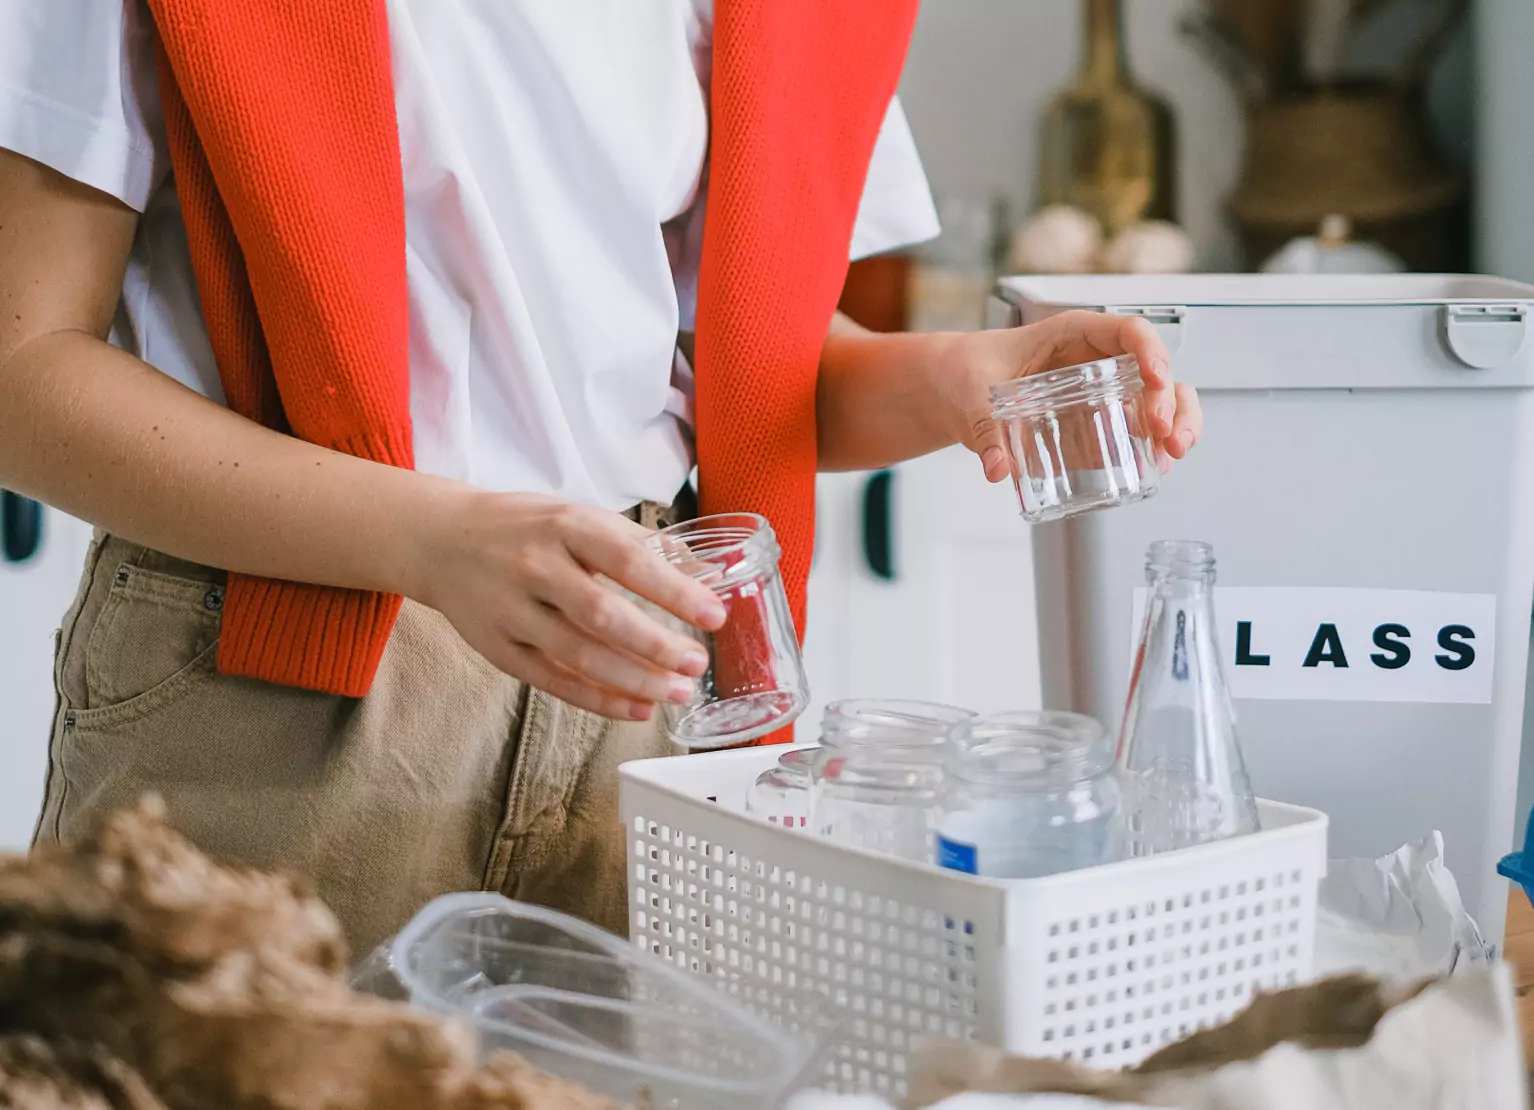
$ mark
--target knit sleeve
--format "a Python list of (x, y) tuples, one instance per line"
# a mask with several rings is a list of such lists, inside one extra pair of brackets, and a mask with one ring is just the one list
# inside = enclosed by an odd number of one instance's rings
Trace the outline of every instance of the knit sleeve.
[(153, 31), (148, 14), (137, 0), (36, 0), (0, 4), (0, 146), (37, 161), (142, 211), (169, 170), (156, 80)]
[(902, 106), (897, 97), (892, 99), (877, 138), (856, 220), (851, 247), (851, 259), (856, 259), (920, 243), (935, 237), (939, 232), (939, 222), (924, 170)]

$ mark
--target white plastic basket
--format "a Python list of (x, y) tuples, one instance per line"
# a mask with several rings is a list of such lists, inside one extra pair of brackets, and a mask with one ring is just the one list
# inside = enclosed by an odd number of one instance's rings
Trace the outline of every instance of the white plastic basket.
[(904, 1095), (906, 1050), (912, 1038), (931, 1035), (977, 1039), (1019, 1053), (1079, 1060), (1106, 1067), (1131, 1066), (1164, 1044), (1235, 1015), (1257, 992), (1305, 980), (1312, 963), (1318, 883), (1325, 873), (1327, 819), (1317, 811), (1262, 802), (1261, 833), (1164, 855), (1034, 880), (992, 881), (893, 860), (764, 822), (744, 813), (744, 792), (780, 751), (762, 748), (630, 763), (622, 768), (621, 808), (629, 836), (631, 934), (635, 942), (792, 1026), (806, 1013), (839, 1019), (841, 1038), (828, 1078), (833, 1088)]

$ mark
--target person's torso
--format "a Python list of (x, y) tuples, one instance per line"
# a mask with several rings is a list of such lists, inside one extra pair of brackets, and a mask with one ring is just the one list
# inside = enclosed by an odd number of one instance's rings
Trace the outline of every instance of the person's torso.
[[(643, 500), (670, 502), (691, 469), (690, 371), (676, 353), (679, 323), (689, 327), (701, 238), (701, 184), (706, 158), (711, 0), (584, 0), (580, 4), (508, 3), (501, 0), (388, 0), (406, 212), (411, 348), (411, 403), (417, 468), (494, 489), (541, 492), (620, 510)], [(158, 368), (217, 400), (223, 396), (198, 305), (179, 205), (169, 180), (149, 201), (133, 252), (115, 338)]]

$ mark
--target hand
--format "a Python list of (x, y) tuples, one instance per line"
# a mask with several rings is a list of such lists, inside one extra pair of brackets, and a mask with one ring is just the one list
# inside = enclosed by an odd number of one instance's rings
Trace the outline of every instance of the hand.
[(619, 514), (536, 495), (492, 494), (471, 490), (456, 493), (434, 509), (412, 577), (419, 583), (411, 594), (444, 614), (470, 645), (503, 671), (576, 706), (616, 719), (646, 720), (657, 702), (686, 702), (709, 663), (699, 642), (661, 622), (596, 578), (599, 574), (691, 625), (713, 632), (725, 622), (725, 609), (713, 592), (664, 560), (644, 545), (650, 532)]
[(949, 434), (979, 455), (989, 482), (1000, 482), (1011, 475), (1001, 430), (991, 419), (990, 387), (1001, 382), (1082, 362), (1125, 354), (1137, 356), (1144, 384), (1144, 404), (1162, 472), (1189, 453), (1202, 433), (1202, 411), (1193, 386), (1172, 381), (1168, 353), (1152, 325), (1143, 318), (1072, 310), (1023, 327), (955, 335), (940, 368), (948, 402)]

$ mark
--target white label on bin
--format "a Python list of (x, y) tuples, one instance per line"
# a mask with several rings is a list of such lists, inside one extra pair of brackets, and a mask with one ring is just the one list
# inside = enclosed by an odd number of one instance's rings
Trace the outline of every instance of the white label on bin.
[[(1495, 645), (1496, 595), (1397, 590), (1313, 587), (1215, 587), (1215, 604), (1222, 661), (1234, 698), (1264, 700), (1314, 700), (1415, 703), (1488, 704), (1492, 701)], [(1142, 629), (1148, 589), (1135, 590), (1130, 649), (1131, 672)]]

